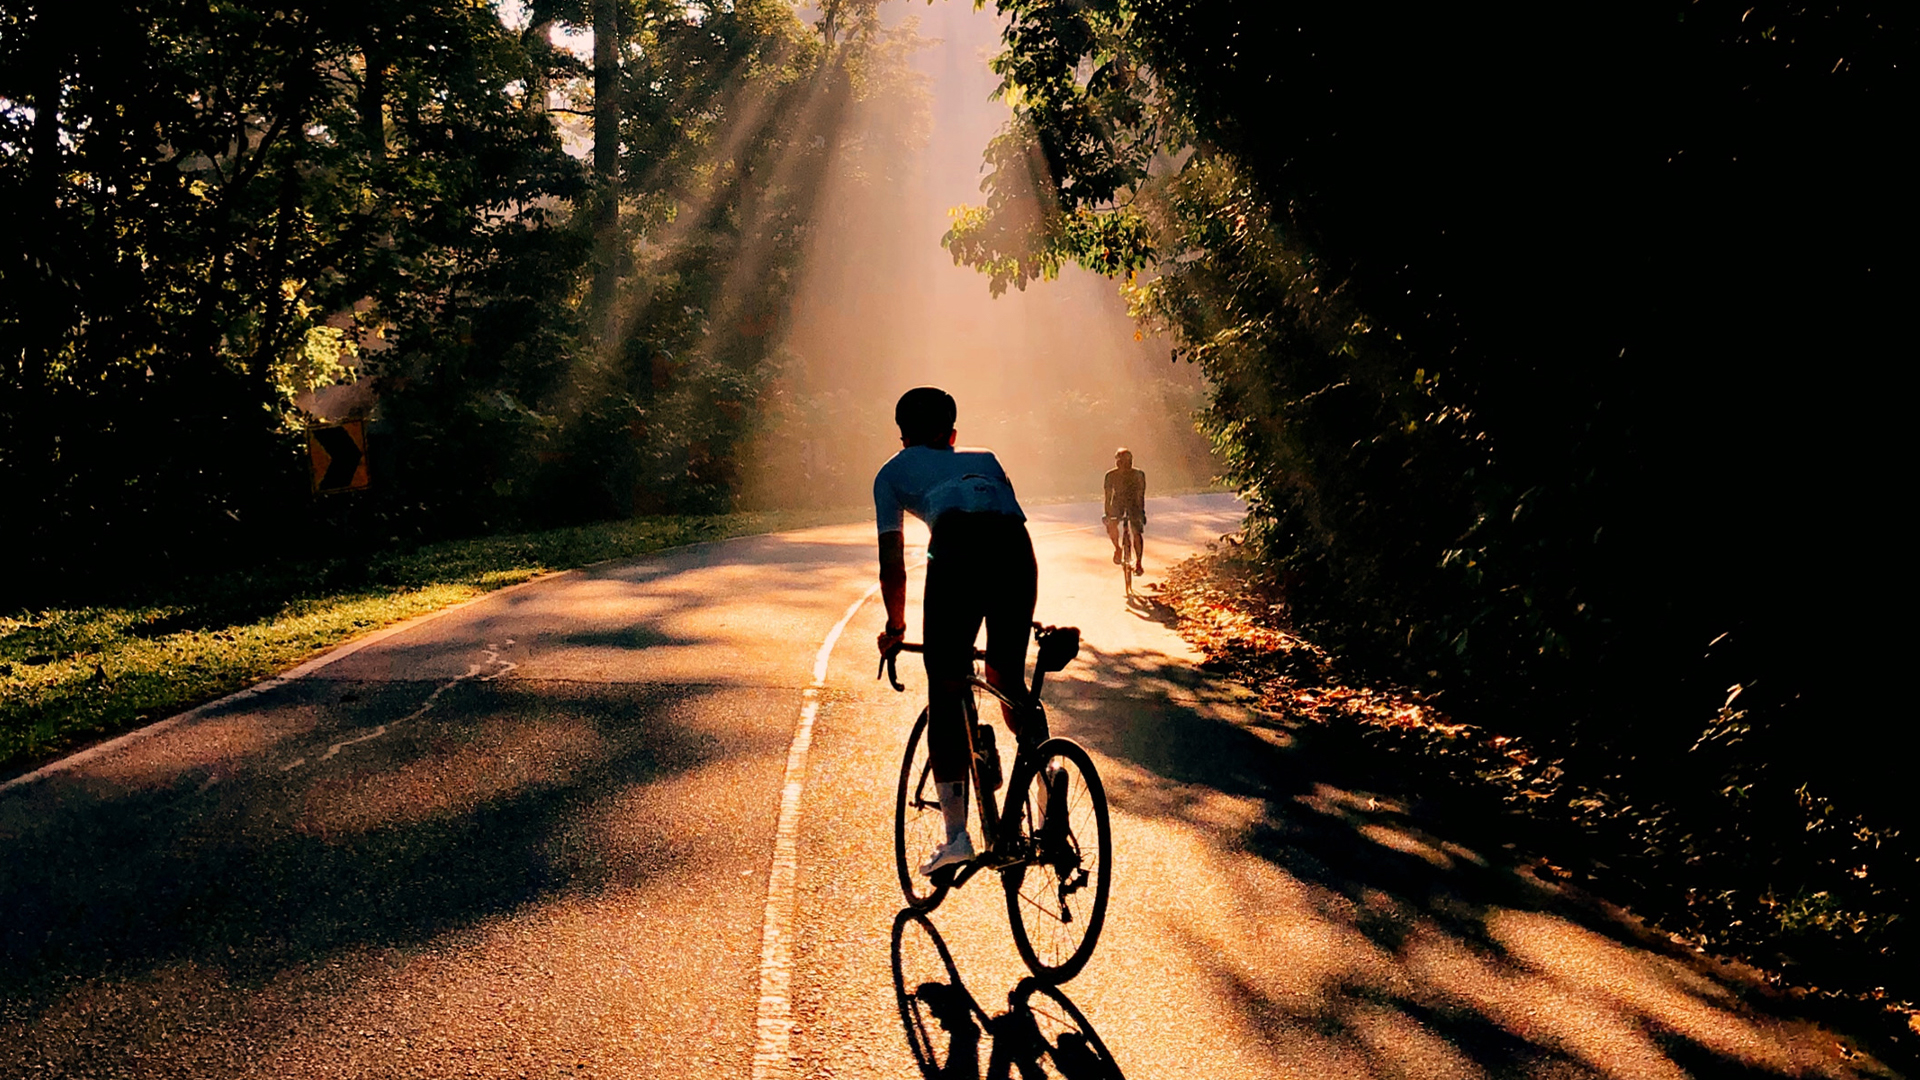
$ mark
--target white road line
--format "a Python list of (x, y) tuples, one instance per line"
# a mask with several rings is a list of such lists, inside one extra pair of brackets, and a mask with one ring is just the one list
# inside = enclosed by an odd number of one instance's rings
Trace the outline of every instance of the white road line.
[(791, 1073), (791, 1038), (793, 1030), (791, 999), (793, 923), (796, 902), (797, 836), (807, 759), (831, 652), (848, 624), (864, 604), (880, 590), (877, 582), (852, 603), (823, 640), (815, 658), (812, 683), (803, 693), (803, 704), (786, 763), (764, 915), (756, 1028), (756, 1044), (752, 1069), (753, 1080), (778, 1080)]

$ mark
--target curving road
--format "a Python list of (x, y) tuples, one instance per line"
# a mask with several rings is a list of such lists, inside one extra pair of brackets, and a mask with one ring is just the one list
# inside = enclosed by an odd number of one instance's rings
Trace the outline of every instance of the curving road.
[[(922, 679), (899, 696), (873, 680), (870, 526), (826, 528), (705, 545), (554, 576), (350, 647), (297, 675), (0, 788), (0, 1076), (908, 1077), (922, 1074), (916, 1053), (950, 1076), (1064, 1063), (1069, 1075), (1151, 1077), (1840, 1077), (1893, 1075), (1844, 1040), (1779, 1009), (1751, 974), (1683, 952), (1611, 909), (1538, 880), (1385, 792), (1361, 790), (1286, 724), (1204, 674), (1151, 604), (1126, 605), (1092, 506), (1046, 507), (1032, 523), (1042, 564), (1040, 618), (1083, 627), (1088, 648), (1048, 690), (1056, 730), (1094, 748), (1115, 809), (1116, 884), (1106, 932), (1087, 972), (1055, 994), (1023, 986), (998, 891), (982, 877), (924, 921), (900, 919), (889, 834), (898, 753)], [(1153, 500), (1149, 563), (1163, 566), (1238, 521), (1231, 497)]]

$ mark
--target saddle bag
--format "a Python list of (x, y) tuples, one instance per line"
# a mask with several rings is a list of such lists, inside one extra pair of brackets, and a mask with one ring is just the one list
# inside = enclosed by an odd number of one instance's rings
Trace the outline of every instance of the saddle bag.
[(1080, 630), (1075, 627), (1057, 627), (1036, 625), (1036, 636), (1037, 648), (1036, 669), (1041, 672), (1052, 673), (1062, 671), (1077, 655), (1081, 645)]

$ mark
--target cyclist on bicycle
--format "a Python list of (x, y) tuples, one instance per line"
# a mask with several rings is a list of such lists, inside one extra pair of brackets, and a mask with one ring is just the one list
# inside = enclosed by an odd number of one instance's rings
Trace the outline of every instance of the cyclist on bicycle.
[[(1135, 575), (1144, 573), (1143, 565), (1146, 479), (1143, 471), (1134, 468), (1132, 451), (1121, 447), (1115, 454), (1115, 468), (1105, 473), (1103, 522), (1113, 547), (1113, 564), (1123, 564), (1130, 557), (1133, 561)], [(1132, 523), (1131, 552), (1123, 551), (1120, 524), (1123, 518)]]
[[(991, 450), (955, 447), (957, 404), (944, 390), (921, 386), (904, 393), (894, 410), (903, 448), (881, 467), (874, 482), (881, 587), (888, 623), (876, 642), (883, 656), (897, 650), (905, 634), (906, 574), (903, 528), (905, 513), (921, 519), (931, 528), (923, 606), (924, 660), (929, 682), (929, 752), (947, 837), (920, 869), (923, 876), (977, 856), (968, 829), (968, 781), (972, 748), (964, 711), (976, 637), (983, 620), (987, 631), (985, 677), (990, 684), (1016, 699), (1025, 696), (1025, 660), (1036, 596), (1037, 567), (1025, 519), (1008, 478)], [(1046, 738), (1044, 718), (1037, 711), (1020, 716), (1007, 709), (1004, 718), (1021, 746), (1035, 746)]]

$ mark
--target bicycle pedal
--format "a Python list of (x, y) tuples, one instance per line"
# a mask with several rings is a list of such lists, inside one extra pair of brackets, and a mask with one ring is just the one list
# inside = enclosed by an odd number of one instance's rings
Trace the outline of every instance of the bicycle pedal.
[(999, 870), (1029, 861), (1027, 852), (1014, 850), (1011, 845), (993, 850), (979, 856), (976, 860), (982, 868)]

